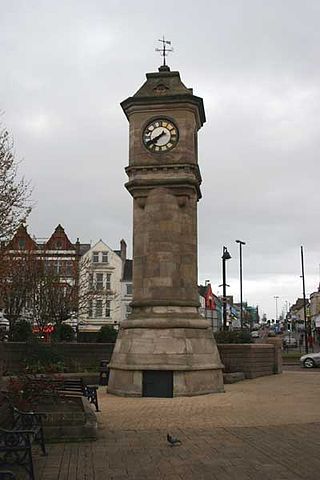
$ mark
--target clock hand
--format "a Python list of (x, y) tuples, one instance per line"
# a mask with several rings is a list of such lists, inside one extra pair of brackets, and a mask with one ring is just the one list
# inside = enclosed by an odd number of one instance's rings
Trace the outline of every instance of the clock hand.
[(162, 135), (163, 131), (162, 133), (149, 140), (147, 143), (147, 145), (155, 143)]
[(163, 131), (152, 139), (150, 139), (147, 143), (147, 145), (154, 143), (160, 138), (167, 133), (166, 132), (164, 129)]

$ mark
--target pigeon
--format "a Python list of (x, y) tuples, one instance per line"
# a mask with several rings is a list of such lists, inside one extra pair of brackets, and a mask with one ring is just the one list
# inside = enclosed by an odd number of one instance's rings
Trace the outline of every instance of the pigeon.
[(182, 443), (178, 438), (171, 436), (168, 432), (167, 435), (167, 440), (171, 447), (172, 446), (180, 446)]

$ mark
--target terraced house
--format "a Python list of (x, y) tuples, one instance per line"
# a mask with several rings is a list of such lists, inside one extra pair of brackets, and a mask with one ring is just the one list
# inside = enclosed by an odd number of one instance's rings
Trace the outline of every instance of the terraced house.
[(27, 319), (39, 330), (49, 323), (56, 324), (72, 318), (71, 325), (77, 329), (77, 333), (95, 333), (105, 324), (118, 325), (127, 315), (130, 309), (129, 305), (132, 297), (132, 260), (126, 259), (126, 244), (124, 240), (120, 241), (120, 250), (113, 250), (101, 240), (93, 246), (88, 243), (80, 243), (78, 238), (75, 243), (70, 241), (62, 226), (58, 225), (52, 235), (47, 239), (32, 238), (25, 226), (21, 225), (10, 242), (1, 246), (0, 293), (0, 307), (11, 324), (20, 319)]

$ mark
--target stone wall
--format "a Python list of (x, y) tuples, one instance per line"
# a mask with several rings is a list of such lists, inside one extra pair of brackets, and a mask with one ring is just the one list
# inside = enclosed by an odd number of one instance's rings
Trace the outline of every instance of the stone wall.
[[(244, 372), (247, 378), (253, 378), (264, 375), (269, 375), (282, 372), (282, 361), (281, 352), (277, 345), (267, 344), (219, 344), (218, 348), (221, 358), (221, 360), (225, 367), (224, 371), (228, 373), (235, 372)], [(69, 371), (76, 370), (76, 371), (96, 368), (98, 372), (100, 360), (105, 359), (110, 361), (113, 348), (113, 344), (91, 343), (61, 343), (59, 344), (44, 344), (46, 348), (54, 348), (57, 353), (62, 357)], [(27, 356), (28, 352), (26, 343), (14, 342), (4, 342), (0, 344), (0, 379), (1, 377), (1, 363), (4, 362), (4, 373), (10, 373), (17, 372), (23, 367), (23, 361)]]
[[(100, 360), (110, 360), (113, 348), (113, 344), (95, 343), (60, 343), (58, 344), (42, 344), (45, 348), (52, 349), (62, 358), (67, 369), (77, 371), (88, 369), (92, 369), (96, 366), (98, 372), (99, 368)], [(2, 358), (4, 365), (4, 374), (17, 373), (23, 367), (24, 361), (28, 356), (30, 346), (23, 342), (3, 342), (0, 346), (0, 355), (2, 352)], [(1, 367), (1, 358), (0, 360), (0, 369)]]
[(243, 372), (248, 379), (256, 378), (260, 376), (269, 375), (282, 372), (282, 360), (281, 353), (277, 345), (269, 344), (219, 344), (218, 348), (223, 365), (225, 373), (238, 372)]

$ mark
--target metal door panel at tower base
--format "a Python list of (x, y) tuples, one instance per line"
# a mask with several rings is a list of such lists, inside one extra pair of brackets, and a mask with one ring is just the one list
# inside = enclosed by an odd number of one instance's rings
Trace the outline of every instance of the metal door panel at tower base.
[(142, 396), (144, 397), (173, 398), (173, 371), (144, 370), (143, 373), (143, 392)]

